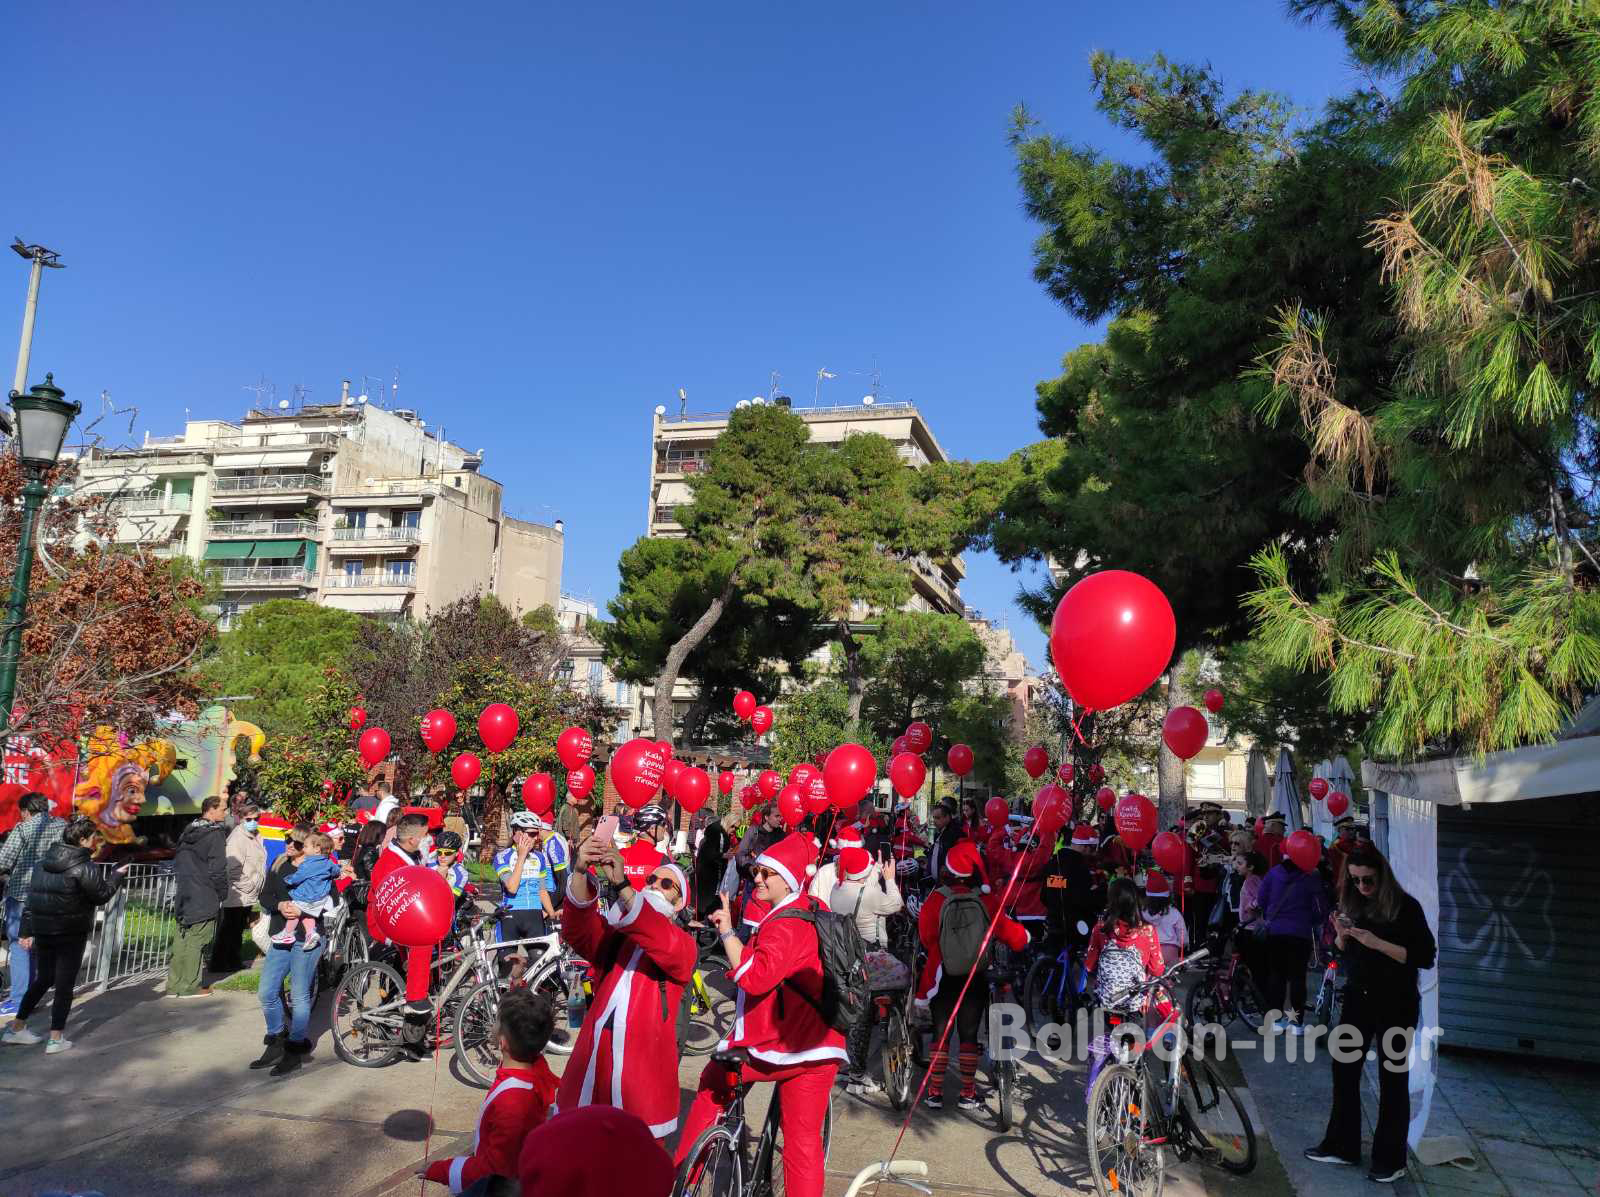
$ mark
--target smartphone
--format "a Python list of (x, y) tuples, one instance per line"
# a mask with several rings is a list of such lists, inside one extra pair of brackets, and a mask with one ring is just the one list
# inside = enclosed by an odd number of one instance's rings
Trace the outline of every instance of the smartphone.
[(595, 827), (594, 835), (604, 843), (613, 844), (619, 823), (617, 815), (607, 815), (598, 820)]

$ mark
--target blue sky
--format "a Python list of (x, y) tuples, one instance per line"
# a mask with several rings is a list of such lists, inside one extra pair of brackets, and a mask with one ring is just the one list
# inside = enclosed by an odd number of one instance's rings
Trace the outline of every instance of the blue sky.
[[(823, 402), (857, 402), (876, 367), (885, 396), (917, 402), (952, 456), (996, 458), (1037, 437), (1032, 387), (1091, 333), (1048, 300), (1030, 277), (1031, 228), (1021, 214), (1005, 132), (1011, 107), (1024, 101), (1049, 131), (1117, 153), (1137, 152), (1092, 111), (1086, 63), (1092, 49), (1210, 62), (1230, 85), (1273, 88), (1310, 110), (1354, 82), (1335, 34), (1286, 20), (1277, 2), (843, 5), (399, 3), (118, 5), (55, 0), (18, 9), (8, 20), (7, 163), (0, 231), (57, 248), (70, 268), (47, 276), (30, 380), (46, 371), (92, 408), (101, 389), (139, 412), (134, 431), (175, 432), (185, 412), (238, 419), (263, 373), (285, 398), (297, 382), (328, 401), (344, 377), (400, 378), (400, 401), (485, 458), (514, 515), (566, 521), (565, 589), (603, 601), (614, 593), (616, 555), (644, 530), (650, 410), (687, 389), (692, 410), (718, 410), (767, 389), (774, 369), (797, 404), (810, 403), (819, 367), (835, 372)], [(1038, 665), (1044, 637), (1011, 604), (1019, 579), (991, 559), (969, 558), (968, 602), (1010, 625)], [(26, 267), (12, 256), (0, 283), (0, 338), (20, 316)]]

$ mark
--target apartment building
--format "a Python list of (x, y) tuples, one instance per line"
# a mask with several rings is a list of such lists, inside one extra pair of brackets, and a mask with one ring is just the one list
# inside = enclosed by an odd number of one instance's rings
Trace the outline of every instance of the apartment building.
[(978, 612), (968, 607), (965, 613), (966, 620), (984, 647), (985, 657), (982, 685), (1007, 699), (1011, 708), (1011, 722), (1014, 733), (1019, 737), (1024, 736), (1029, 713), (1038, 698), (1042, 683), (1017, 645), (1008, 628), (985, 618)]
[(603, 699), (618, 711), (618, 722), (613, 731), (614, 743), (620, 744), (642, 732), (635, 730), (642, 725), (635, 707), (639, 687), (617, 679), (605, 662), (601, 645), (590, 627), (599, 614), (597, 605), (593, 601), (562, 593), (558, 610), (558, 620), (567, 641), (568, 654), (560, 669), (561, 675), (571, 686)]
[(477, 589), (494, 593), (514, 611), (559, 606), (564, 527), (517, 520), (503, 513), (503, 485), (481, 472), (482, 458), (443, 438), (412, 410), (389, 410), (349, 397), (347, 389), (338, 404), (250, 411), (241, 422), (190, 420), (181, 435), (147, 438), (137, 449), (87, 450), (79, 456), (79, 483), (87, 492), (113, 495), (118, 540), (146, 542), (157, 552), (200, 561), (218, 590), (219, 625), (226, 629), (240, 613), (270, 598), (295, 597), (384, 618), (418, 617)]

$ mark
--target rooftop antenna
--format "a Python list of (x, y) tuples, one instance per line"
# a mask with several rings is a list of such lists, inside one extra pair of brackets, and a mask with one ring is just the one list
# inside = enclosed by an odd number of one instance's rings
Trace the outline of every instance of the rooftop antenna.
[(398, 389), (400, 374), (400, 368), (396, 366), (393, 372), (393, 380), (391, 386), (391, 407), (396, 407), (398, 402)]
[(295, 383), (293, 389), (293, 409), (297, 412), (301, 411), (306, 404), (312, 389), (309, 385), (302, 383)]
[(837, 378), (836, 374), (828, 371), (824, 368), (818, 368), (814, 392), (814, 407), (820, 405), (820, 388), (822, 381)]
[(266, 402), (266, 396), (274, 389), (263, 373), (260, 379), (256, 384), (248, 384), (241, 388), (252, 392), (256, 395), (255, 404), (256, 409), (263, 409)]
[(680, 419), (686, 417), (687, 397), (685, 388), (679, 387), (678, 394), (680, 401)]
[(768, 399), (775, 400), (779, 392), (779, 383), (781, 376), (779, 372), (775, 370), (770, 372), (770, 385)]

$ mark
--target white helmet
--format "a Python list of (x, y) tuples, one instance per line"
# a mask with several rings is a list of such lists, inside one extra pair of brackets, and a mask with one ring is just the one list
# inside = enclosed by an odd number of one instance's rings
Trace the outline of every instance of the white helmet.
[(531, 832), (539, 830), (549, 830), (551, 826), (533, 812), (524, 810), (511, 815), (509, 822), (511, 829)]

